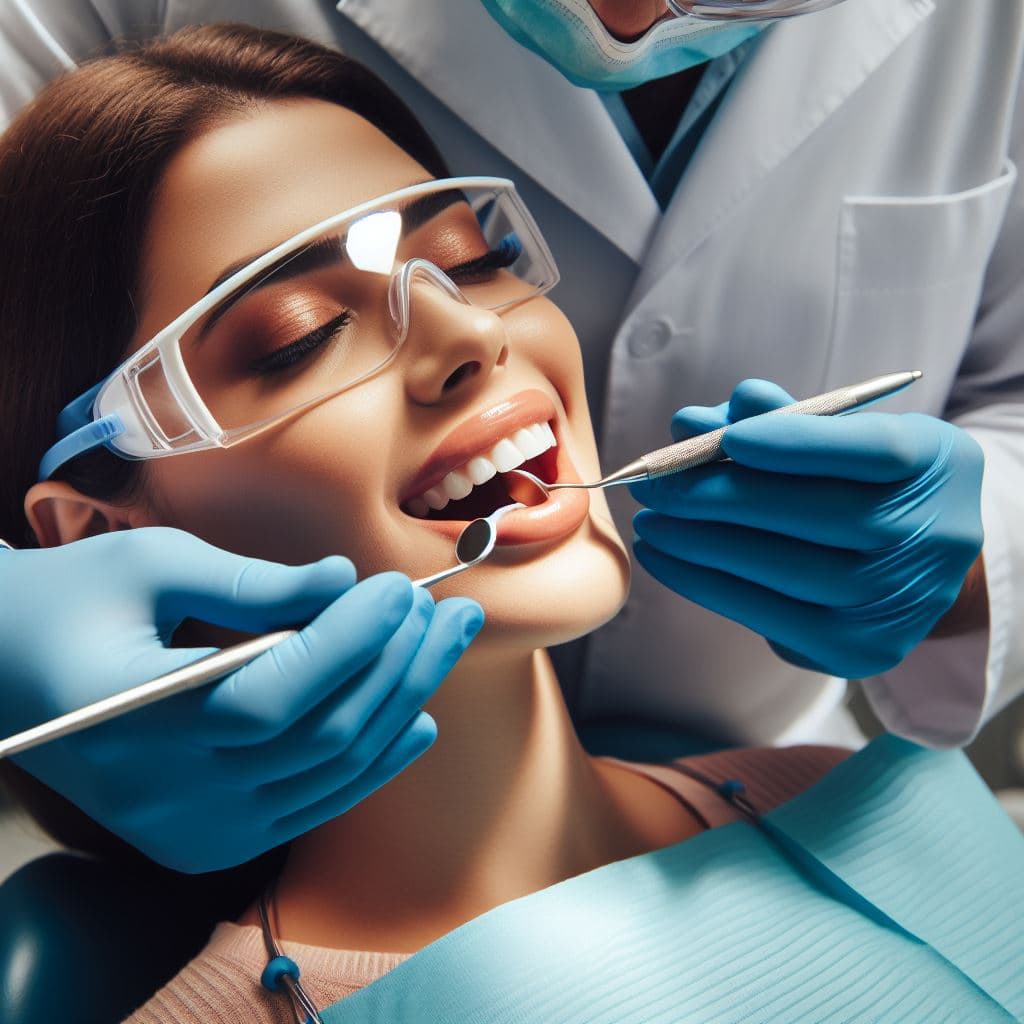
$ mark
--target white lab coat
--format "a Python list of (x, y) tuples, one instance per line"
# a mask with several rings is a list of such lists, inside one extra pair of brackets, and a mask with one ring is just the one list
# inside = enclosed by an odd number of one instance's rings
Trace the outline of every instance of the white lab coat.
[[(1024, 685), (1024, 252), (1024, 201), (1014, 171), (1024, 140), (1024, 105), (1018, 103), (1024, 0), (965, 5), (954, 0), (852, 0), (831, 10), (778, 24), (760, 35), (663, 216), (598, 96), (570, 85), (545, 63), (508, 39), (474, 0), (74, 0), (4, 0), (0, 18), (0, 97), (9, 116), (53, 74), (118, 35), (137, 37), (198, 21), (237, 20), (290, 30), (335, 44), (379, 70), (418, 113), (458, 173), (504, 174), (516, 180), (548, 237), (564, 277), (555, 295), (580, 333), (606, 468), (666, 442), (670, 416), (680, 405), (718, 403), (742, 377), (765, 376), (801, 397), (891, 370), (922, 368), (924, 379), (884, 407), (946, 416), (972, 432), (986, 452), (983, 510), (991, 625), (987, 635), (922, 643), (899, 668), (864, 684), (875, 709), (891, 730), (936, 745), (961, 743)], [(703, 728), (750, 744), (853, 737), (838, 710), (846, 684), (792, 667), (774, 656), (763, 639), (672, 594), (638, 569), (625, 612), (588, 641), (583, 671), (568, 695), (579, 720), (623, 714)], [(631, 499), (621, 490), (612, 497), (620, 528), (630, 537)]]

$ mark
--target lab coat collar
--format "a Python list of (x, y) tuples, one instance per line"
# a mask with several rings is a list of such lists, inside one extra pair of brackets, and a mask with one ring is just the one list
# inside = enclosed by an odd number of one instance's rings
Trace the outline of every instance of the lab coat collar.
[(672, 232), (658, 231), (662, 212), (597, 93), (573, 86), (539, 57), (512, 41), (476, 0), (341, 0), (336, 7), (461, 119), (638, 263), (645, 262), (652, 238), (678, 256), (700, 243), (732, 206), (792, 152), (867, 78), (934, 8), (934, 0), (860, 0), (774, 26), (763, 33), (724, 102), (747, 115), (716, 119), (692, 160), (680, 200), (686, 216), (670, 216)]
[(649, 239), (660, 220), (660, 208), (597, 93), (573, 86), (541, 58), (512, 41), (478, 0), (342, 0), (336, 8), (385, 49), (402, 67), (511, 161), (583, 218), (638, 263), (643, 259)]

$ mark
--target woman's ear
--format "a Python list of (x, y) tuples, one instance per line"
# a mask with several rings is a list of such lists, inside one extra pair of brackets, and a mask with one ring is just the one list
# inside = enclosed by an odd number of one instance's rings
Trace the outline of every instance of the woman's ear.
[(130, 520), (131, 509), (84, 495), (64, 481), (46, 481), (32, 486), (25, 496), (24, 511), (41, 547), (54, 547), (87, 537), (128, 528), (133, 524)]

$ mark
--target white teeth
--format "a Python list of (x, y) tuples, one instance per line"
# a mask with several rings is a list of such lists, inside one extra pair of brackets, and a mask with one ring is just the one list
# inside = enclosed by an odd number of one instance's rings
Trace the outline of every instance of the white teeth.
[(489, 454), (498, 472), (503, 473), (519, 466), (526, 460), (525, 456), (521, 453), (511, 439), (504, 438), (495, 445)]
[(527, 461), (538, 455), (548, 448), (546, 441), (539, 438), (530, 430), (525, 428), (516, 432), (511, 439)]
[(456, 471), (451, 471), (442, 481), (440, 485), (450, 500), (460, 500), (468, 495), (473, 490), (473, 484), (469, 477), (463, 473)]
[(439, 486), (428, 489), (422, 496), (423, 500), (427, 503), (430, 508), (434, 510), (442, 510), (447, 504), (449, 499), (439, 484)]
[(467, 474), (474, 485), (479, 485), (485, 483), (497, 474), (497, 469), (493, 463), (489, 459), (479, 456), (470, 460), (466, 465), (465, 469)]
[(422, 494), (407, 501), (405, 507), (409, 514), (422, 518), (426, 517), (430, 510), (441, 511), (450, 501), (458, 501), (468, 496), (474, 487), (486, 483), (498, 473), (506, 473), (558, 444), (549, 423), (539, 422), (517, 430), (510, 436), (499, 440), (490, 450), (472, 458), (465, 464), (448, 473), (442, 481)]

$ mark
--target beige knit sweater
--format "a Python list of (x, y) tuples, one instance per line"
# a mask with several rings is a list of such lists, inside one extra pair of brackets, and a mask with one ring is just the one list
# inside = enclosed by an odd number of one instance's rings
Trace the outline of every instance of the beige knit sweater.
[[(266, 992), (259, 980), (267, 959), (261, 934), (257, 927), (220, 923), (202, 952), (128, 1020), (125, 1024), (295, 1024), (290, 1004), (285, 996)], [(795, 747), (783, 749), (745, 749), (686, 759), (680, 762), (716, 783), (735, 777), (744, 780), (747, 798), (760, 811), (765, 812), (803, 791), (849, 753), (832, 747)], [(327, 949), (281, 940), (282, 951), (300, 966), (303, 985), (318, 1007), (326, 1007), (378, 979), (412, 954)], [(646, 765), (618, 762), (668, 788), (710, 828), (743, 818), (739, 812), (712, 789), (664, 765)]]
[[(270, 994), (260, 985), (260, 976), (268, 960), (259, 928), (224, 922), (217, 926), (204, 950), (144, 1006), (128, 1019), (133, 1024), (296, 1024), (286, 996)], [(287, 941), (280, 941), (281, 950), (300, 965), (302, 982), (317, 1007), (325, 1007), (377, 979), (411, 954), (326, 949)]]

